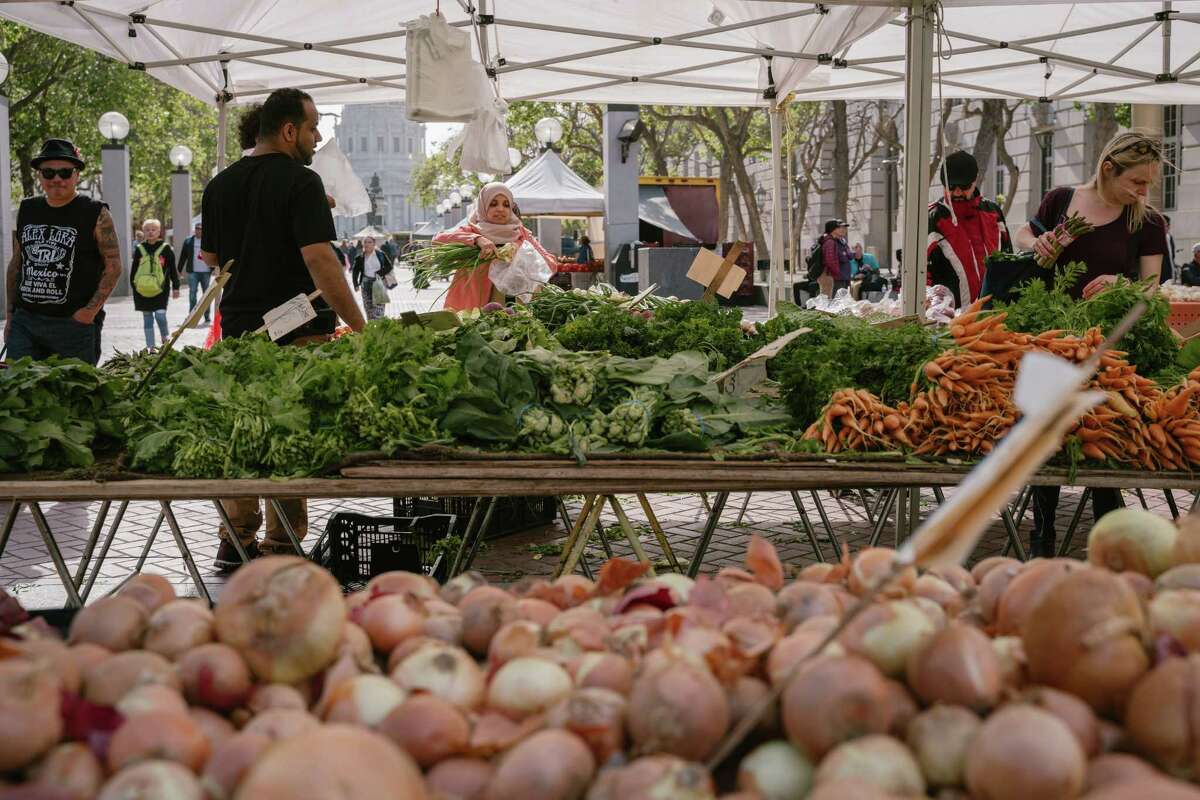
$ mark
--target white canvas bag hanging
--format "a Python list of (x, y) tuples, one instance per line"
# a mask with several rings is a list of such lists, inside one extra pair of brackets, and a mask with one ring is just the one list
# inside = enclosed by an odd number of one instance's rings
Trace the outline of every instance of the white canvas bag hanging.
[(470, 120), (492, 99), (487, 77), (482, 65), (471, 58), (471, 35), (463, 30), (451, 27), (441, 14), (424, 15), (406, 24), (406, 111), (410, 119), (426, 122), (465, 122)]

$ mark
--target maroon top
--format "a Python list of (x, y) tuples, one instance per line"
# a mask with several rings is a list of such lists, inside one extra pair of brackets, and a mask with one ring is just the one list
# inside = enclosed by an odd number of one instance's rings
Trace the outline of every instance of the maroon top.
[[(1128, 229), (1129, 207), (1114, 220), (1082, 236), (1064, 249), (1057, 262), (1059, 266), (1078, 261), (1087, 265), (1086, 273), (1067, 291), (1077, 299), (1081, 298), (1083, 289), (1096, 278), (1105, 275), (1121, 275), (1138, 281), (1140, 273), (1139, 257), (1150, 255), (1165, 255), (1167, 251), (1166, 234), (1164, 220), (1157, 212), (1148, 210), (1141, 230), (1131, 234)], [(1058, 187), (1046, 194), (1034, 219), (1047, 231), (1064, 222), (1074, 191), (1072, 187)]]

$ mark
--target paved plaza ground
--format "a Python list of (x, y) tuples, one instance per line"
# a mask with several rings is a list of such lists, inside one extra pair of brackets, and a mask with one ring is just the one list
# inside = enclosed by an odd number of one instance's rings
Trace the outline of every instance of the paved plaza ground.
[[(750, 535), (757, 532), (774, 542), (787, 566), (798, 569), (816, 558), (803, 530), (793, 497), (785, 492), (735, 493), (730, 497), (703, 564), (703, 572), (711, 573), (724, 566), (740, 565)], [(0, 583), (30, 608), (62, 608), (67, 600), (33, 517), (23, 508), (0, 563)], [(530, 575), (551, 574), (567, 532), (560, 519), (553, 523), (489, 541), (473, 565), (495, 582), (510, 583)], [(825, 558), (832, 558), (832, 548), (816, 510), (814, 494), (827, 514), (833, 533), (853, 551), (866, 547), (872, 531), (867, 508), (874, 505), (875, 495), (804, 492), (798, 494), (819, 536)], [(97, 576), (91, 599), (105, 594), (131, 573), (160, 513), (156, 502), (131, 502), (110, 551)], [(661, 494), (648, 497), (678, 559), (686, 562), (693, 554), (705, 524), (707, 499), (695, 494)], [(173, 504), (183, 534), (210, 592), (217, 597), (223, 581), (210, 568), (217, 546), (217, 513), (210, 502), (179, 502)], [(100, 508), (100, 503), (43, 503), (41, 507), (73, 575), (84, 547)], [(110, 302), (104, 336), (105, 356), (144, 347), (141, 316), (127, 298)], [(392, 513), (391, 497), (354, 500), (312, 500), (306, 548), (312, 547), (332, 515), (342, 510), (383, 517)], [(163, 525), (150, 551), (145, 570), (166, 575), (183, 595), (196, 593), (169, 529)], [(387, 313), (393, 317), (406, 310), (425, 311), (436, 304), (444, 286), (416, 293), (409, 286), (409, 272), (403, 269)], [(666, 559), (635, 496), (621, 496), (620, 500), (647, 554), (662, 568)], [(998, 518), (976, 551), (975, 559), (1002, 553), (1008, 540)], [(1143, 499), (1154, 513), (1171, 516), (1165, 493), (1147, 489), (1141, 497), (1126, 491), (1125, 502), (1136, 506)], [(1079, 503), (1081, 489), (1063, 490), (1057, 527), (1062, 537)], [(617, 532), (617, 519), (608, 508), (601, 518), (615, 555), (631, 555), (631, 547)], [(187, 314), (186, 292), (167, 307), (171, 326), (180, 324)], [(1081, 558), (1092, 514), (1087, 508), (1070, 554)], [(597, 538), (587, 548), (587, 561), (595, 567), (606, 557)], [(184, 333), (183, 344), (202, 344), (206, 328)], [(1173, 496), (1185, 514), (1191, 506), (1192, 496), (1178, 490)], [(1033, 512), (1027, 512), (1018, 526), (1027, 545)], [(927, 514), (937, 502), (931, 490), (922, 493), (922, 510)], [(566, 505), (572, 520), (581, 507), (579, 498), (569, 498)], [(894, 528), (889, 524), (881, 543), (894, 544)], [(747, 317), (760, 319), (765, 309), (748, 309)], [(114, 504), (105, 527), (106, 532), (117, 508)], [(0, 521), (9, 509), (0, 502)]]

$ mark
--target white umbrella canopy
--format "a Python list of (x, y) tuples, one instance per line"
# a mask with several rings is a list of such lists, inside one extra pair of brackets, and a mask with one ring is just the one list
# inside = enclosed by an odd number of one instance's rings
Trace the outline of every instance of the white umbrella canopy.
[(547, 149), (505, 182), (521, 211), (523, 217), (542, 216), (588, 216), (604, 214), (605, 199), (603, 194), (591, 186), (566, 165), (555, 151)]
[(358, 240), (369, 238), (380, 239), (388, 238), (389, 234), (372, 225), (368, 225), (356, 233), (351, 238)]

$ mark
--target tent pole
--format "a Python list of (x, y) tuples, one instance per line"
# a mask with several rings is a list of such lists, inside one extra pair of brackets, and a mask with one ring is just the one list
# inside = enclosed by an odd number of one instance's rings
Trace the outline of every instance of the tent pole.
[(923, 316), (925, 295), (926, 271), (925, 251), (927, 238), (928, 170), (931, 154), (930, 132), (931, 124), (933, 38), (934, 32), (933, 2), (929, 0), (908, 0), (909, 11), (906, 46), (906, 68), (905, 133), (903, 203), (902, 314)]
[(217, 96), (218, 112), (217, 155), (217, 171), (219, 172), (225, 169), (227, 157), (226, 153), (227, 137), (227, 101), (225, 93), (221, 92)]
[(783, 206), (784, 195), (782, 153), (782, 107), (777, 103), (773, 103), (769, 110), (770, 124), (772, 178), (772, 238), (770, 258), (770, 272), (768, 288), (768, 317), (776, 316), (778, 302), (784, 293), (784, 268), (785, 240)]
[(1172, 24), (1170, 12), (1172, 11), (1172, 2), (1168, 0), (1163, 1), (1163, 10), (1165, 18), (1162, 25), (1162, 74), (1167, 75), (1171, 74), (1171, 48)]

